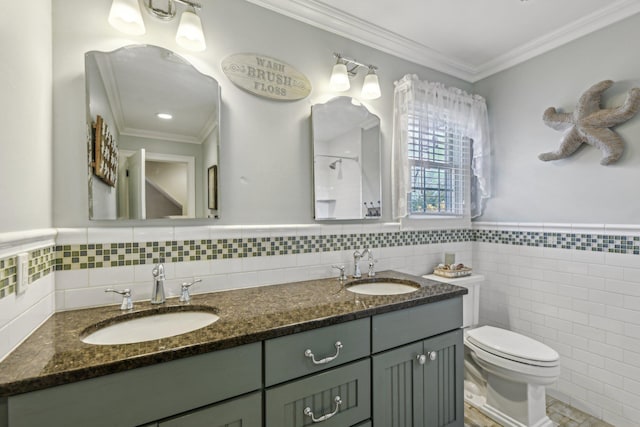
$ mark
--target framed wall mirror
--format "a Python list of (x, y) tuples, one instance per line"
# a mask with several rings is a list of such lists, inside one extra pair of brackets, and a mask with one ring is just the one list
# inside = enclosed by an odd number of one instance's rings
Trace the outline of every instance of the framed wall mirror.
[[(93, 220), (132, 220), (187, 218), (218, 218), (218, 180), (210, 178), (210, 170), (219, 171), (220, 86), (216, 80), (199, 72), (187, 61), (175, 53), (160, 47), (145, 45), (125, 46), (112, 52), (91, 51), (85, 54), (85, 78), (87, 94), (89, 218)], [(216, 194), (215, 204), (209, 197)]]
[(381, 215), (381, 160), (380, 119), (357, 101), (349, 97), (336, 97), (323, 104), (312, 105), (313, 159), (314, 210), (316, 220), (334, 220), (379, 219)]

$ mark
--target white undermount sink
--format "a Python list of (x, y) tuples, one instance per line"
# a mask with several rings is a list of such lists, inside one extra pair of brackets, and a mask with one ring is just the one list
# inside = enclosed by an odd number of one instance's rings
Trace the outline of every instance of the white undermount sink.
[(111, 345), (136, 343), (170, 337), (193, 331), (209, 325), (219, 320), (219, 316), (211, 312), (205, 311), (179, 311), (158, 313), (124, 320), (103, 327), (80, 339), (85, 343), (97, 345)]
[(421, 287), (417, 284), (411, 284), (398, 281), (384, 280), (370, 280), (372, 281), (357, 282), (346, 287), (347, 290), (354, 293), (368, 295), (396, 295), (410, 293), (416, 291)]

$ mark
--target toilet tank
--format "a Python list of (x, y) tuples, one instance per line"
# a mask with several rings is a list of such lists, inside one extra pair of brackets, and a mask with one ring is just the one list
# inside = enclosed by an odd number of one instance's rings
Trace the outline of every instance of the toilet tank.
[(480, 286), (484, 281), (484, 275), (474, 274), (470, 276), (458, 278), (446, 278), (432, 274), (429, 275), (425, 275), (422, 277), (432, 280), (440, 282), (452, 284), (458, 286), (464, 287), (468, 289), (468, 294), (463, 296), (463, 328), (478, 325)]

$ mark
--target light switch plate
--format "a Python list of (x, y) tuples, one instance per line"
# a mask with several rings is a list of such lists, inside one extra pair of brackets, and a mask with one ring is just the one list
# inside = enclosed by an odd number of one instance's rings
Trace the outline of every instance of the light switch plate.
[(16, 258), (16, 294), (19, 295), (23, 294), (25, 292), (28, 285), (28, 280), (29, 276), (28, 272), (29, 266), (29, 258), (28, 253), (19, 253)]

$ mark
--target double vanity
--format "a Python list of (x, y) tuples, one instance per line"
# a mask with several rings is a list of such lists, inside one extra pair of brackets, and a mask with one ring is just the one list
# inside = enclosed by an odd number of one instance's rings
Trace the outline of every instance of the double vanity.
[[(56, 313), (0, 364), (0, 427), (51, 426), (211, 426), (278, 427), (317, 425), (337, 427), (446, 426), (463, 426), (463, 378), (462, 297), (468, 290), (459, 287), (387, 270), (369, 279), (339, 281), (334, 278), (196, 295), (187, 304), (174, 297), (162, 304), (136, 303), (131, 311), (112, 306)], [(116, 335), (128, 333), (126, 324), (140, 320), (153, 331), (154, 320), (191, 324), (190, 315), (206, 317), (207, 326), (177, 335), (138, 342), (134, 336), (127, 344), (106, 344), (95, 334), (115, 325)]]

